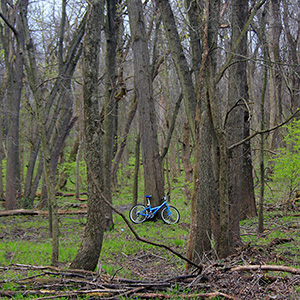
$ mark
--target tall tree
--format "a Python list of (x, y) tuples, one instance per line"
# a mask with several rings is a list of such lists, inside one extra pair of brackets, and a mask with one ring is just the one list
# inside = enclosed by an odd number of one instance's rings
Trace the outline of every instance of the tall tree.
[(134, 56), (135, 88), (138, 103), (139, 125), (141, 140), (142, 157), (144, 172), (144, 190), (145, 194), (153, 194), (153, 205), (157, 205), (164, 194), (164, 181), (162, 163), (162, 159), (159, 154), (159, 150), (157, 134), (157, 124), (153, 94), (152, 79), (150, 69), (150, 61), (144, 21), (143, 8), (142, 4), (140, 0), (129, 0), (127, 4), (128, 8), (132, 41), (132, 48)]
[[(228, 144), (230, 145), (242, 140), (244, 136), (244, 122), (247, 111), (248, 95), (248, 90), (246, 69), (247, 63), (244, 58), (247, 57), (247, 36), (243, 35), (239, 44), (236, 48), (232, 60), (233, 64), (229, 69), (229, 88), (226, 126), (228, 130)], [(242, 145), (231, 150), (229, 167), (230, 167), (229, 189), (230, 205), (230, 229), (231, 243), (240, 242), (239, 223), (241, 216), (242, 200), (244, 196), (242, 192), (243, 166), (243, 159), (244, 155)], [(232, 0), (231, 11), (231, 43), (234, 45), (239, 37), (247, 19), (248, 9), (248, 0), (239, 1), (237, 0)]]
[(12, 6), (6, 1), (1, 1), (1, 8), (3, 13), (1, 15), (5, 22), (4, 34), (2, 40), (4, 48), (5, 58), (5, 67), (7, 71), (8, 80), (7, 85), (7, 101), (8, 105), (7, 110), (8, 125), (7, 140), (7, 156), (6, 179), (6, 209), (13, 209), (17, 207), (17, 195), (20, 196), (21, 192), (19, 150), (19, 128), (20, 106), (22, 87), (23, 72), (22, 49), (24, 46), (24, 38), (18, 11), (18, 6)]
[[(203, 29), (202, 39), (203, 45), (203, 53), (202, 63), (198, 73), (197, 83), (197, 108), (195, 118), (195, 148), (194, 177), (193, 181), (194, 185), (191, 208), (191, 226), (187, 254), (188, 258), (195, 261), (201, 260), (203, 254), (211, 249), (212, 219), (212, 205), (216, 209), (213, 213), (218, 215), (218, 209), (216, 203), (218, 197), (213, 170), (212, 158), (213, 148), (213, 140), (215, 136), (213, 129), (210, 104), (210, 80), (215, 75), (216, 69), (216, 47), (219, 24), (219, 13), (220, 7), (218, 1), (207, 1), (205, 9), (205, 25)], [(186, 268), (189, 269), (189, 263)]]
[(104, 0), (90, 0), (89, 4), (83, 55), (84, 60), (83, 73), (84, 78), (83, 95), (84, 129), (85, 156), (87, 167), (88, 201), (88, 207), (87, 222), (83, 238), (77, 254), (71, 264), (71, 268), (89, 270), (93, 271), (96, 268), (102, 245), (104, 230), (104, 221), (105, 217), (104, 208), (103, 193), (99, 194), (97, 188), (103, 189), (104, 182), (103, 177), (103, 132), (102, 125), (100, 121), (98, 80), (99, 70), (99, 60), (101, 31), (103, 26), (104, 6)]
[[(272, 63), (273, 67), (270, 71), (269, 76), (270, 76), (269, 80), (270, 82), (269, 86), (270, 104), (270, 115), (269, 126), (272, 127), (280, 123), (282, 119), (282, 77), (281, 66), (280, 43), (280, 38), (282, 30), (281, 16), (280, 12), (281, 8), (280, 7), (281, 1), (277, 0), (269, 0), (269, 32), (267, 36), (268, 40), (269, 57)], [(270, 145), (270, 149), (276, 149), (280, 141), (279, 131), (271, 131), (269, 141)]]

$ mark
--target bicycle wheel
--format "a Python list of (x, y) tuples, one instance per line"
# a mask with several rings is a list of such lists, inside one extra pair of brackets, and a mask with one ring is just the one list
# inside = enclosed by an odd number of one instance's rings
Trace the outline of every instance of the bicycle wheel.
[(132, 222), (137, 224), (140, 223), (144, 222), (147, 219), (148, 211), (147, 211), (145, 206), (141, 204), (136, 204), (138, 205), (135, 205), (131, 208), (129, 213), (129, 217)]
[(161, 212), (161, 217), (164, 222), (171, 225), (179, 222), (180, 216), (179, 212), (175, 207), (171, 206), (169, 206), (169, 211), (167, 207), (164, 207)]

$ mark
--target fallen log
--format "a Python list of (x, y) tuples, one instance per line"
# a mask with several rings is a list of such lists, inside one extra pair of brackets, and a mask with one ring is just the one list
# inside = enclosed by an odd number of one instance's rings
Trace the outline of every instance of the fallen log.
[(231, 271), (254, 271), (258, 270), (269, 271), (274, 271), (287, 272), (293, 274), (300, 274), (300, 269), (290, 267), (286, 266), (274, 265), (246, 265), (244, 266), (240, 266), (231, 268)]
[[(19, 209), (18, 209), (14, 210), (10, 210), (0, 211), (0, 217), (10, 216), (27, 215), (39, 215), (46, 216), (50, 213), (48, 211), (40, 210)], [(74, 210), (67, 209), (65, 210), (58, 210), (58, 214), (60, 215), (71, 214), (87, 214), (87, 210), (86, 209)]]

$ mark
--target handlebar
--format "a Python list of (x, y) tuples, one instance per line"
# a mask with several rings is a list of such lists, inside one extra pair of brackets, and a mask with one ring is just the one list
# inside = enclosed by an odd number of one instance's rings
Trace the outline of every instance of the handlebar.
[[(168, 194), (160, 199), (163, 200), (170, 201), (170, 193), (168, 192), (166, 193)], [(150, 206), (150, 198), (152, 198), (152, 195), (145, 195), (145, 199), (146, 197), (147, 199), (148, 206)]]

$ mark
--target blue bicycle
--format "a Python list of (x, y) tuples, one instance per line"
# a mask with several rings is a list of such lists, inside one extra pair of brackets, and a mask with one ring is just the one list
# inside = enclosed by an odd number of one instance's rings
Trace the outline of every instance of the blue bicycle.
[(140, 204), (135, 205), (131, 208), (129, 213), (129, 217), (132, 222), (136, 224), (141, 223), (154, 217), (158, 211), (160, 211), (161, 217), (164, 222), (170, 225), (174, 224), (179, 222), (180, 216), (179, 211), (174, 207), (167, 204), (167, 199), (169, 196), (169, 192), (166, 196), (162, 198), (163, 202), (161, 205), (155, 207), (151, 207), (150, 200), (152, 196), (153, 195), (144, 195), (147, 200), (147, 206)]

